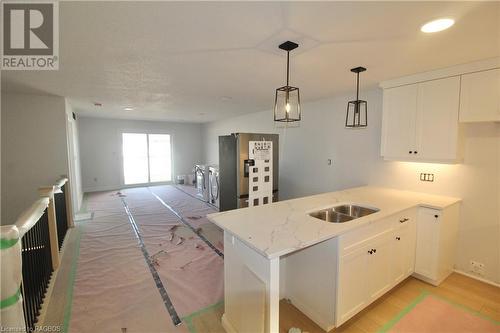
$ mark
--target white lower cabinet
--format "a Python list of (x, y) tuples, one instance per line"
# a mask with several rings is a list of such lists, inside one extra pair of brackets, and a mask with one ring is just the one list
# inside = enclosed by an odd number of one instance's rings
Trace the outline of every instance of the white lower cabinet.
[(396, 227), (393, 236), (392, 263), (391, 279), (393, 283), (397, 284), (413, 273), (415, 264), (416, 222), (416, 210), (405, 211), (398, 220), (399, 225)]
[(428, 208), (420, 208), (418, 214), (416, 251), (415, 272), (416, 277), (434, 285), (439, 285), (453, 270), (456, 247), (456, 242), (458, 229), (459, 209), (459, 205), (457, 204), (442, 211)]
[(344, 255), (340, 258), (339, 265), (342, 269), (338, 273), (338, 288), (336, 314), (336, 327), (344, 322), (363, 309), (367, 303), (367, 286), (368, 274), (359, 274), (359, 272), (365, 272), (367, 267), (369, 267), (369, 257), (367, 253), (370, 246), (366, 246), (353, 251)]
[(339, 246), (338, 277), (336, 309), (336, 326), (339, 326), (386, 292), (392, 287), (391, 274), (391, 268), (392, 264), (391, 257), (393, 242), (393, 228), (391, 223), (381, 221), (380, 223), (389, 227), (381, 230), (373, 230), (369, 238), (361, 241), (353, 240), (351, 244), (343, 241), (342, 236), (339, 237)]
[(397, 213), (386, 218), (380, 219), (334, 238), (292, 254), (286, 258), (285, 293), (292, 303), (326, 331), (340, 326), (406, 278), (411, 275), (430, 283), (437, 285), (452, 272), (456, 245), (456, 235), (459, 216), (459, 203), (440, 210), (421, 207), (412, 208)]
[(415, 260), (415, 245), (417, 209), (413, 208), (387, 218), (339, 237), (339, 248), (337, 296), (336, 305), (336, 326), (338, 327), (413, 273)]
[(419, 274), (433, 280), (437, 279), (436, 270), (437, 260), (436, 253), (438, 245), (440, 226), (440, 216), (435, 210), (423, 208), (419, 211), (419, 222), (417, 226), (417, 239), (416, 252), (415, 273)]
[(372, 242), (372, 247), (367, 250), (368, 256), (368, 271), (365, 277), (368, 288), (367, 294), (369, 304), (387, 292), (392, 286), (391, 276), (392, 260), (391, 261), (393, 243), (392, 240), (392, 232), (390, 232), (377, 237), (377, 239)]

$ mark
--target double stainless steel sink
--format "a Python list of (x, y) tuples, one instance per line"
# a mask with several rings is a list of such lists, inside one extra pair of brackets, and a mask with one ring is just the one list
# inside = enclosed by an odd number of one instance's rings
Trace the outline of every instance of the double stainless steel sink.
[(334, 223), (342, 223), (346, 222), (365, 216), (375, 213), (380, 209), (367, 207), (351, 204), (345, 204), (309, 213), (310, 216), (327, 222)]

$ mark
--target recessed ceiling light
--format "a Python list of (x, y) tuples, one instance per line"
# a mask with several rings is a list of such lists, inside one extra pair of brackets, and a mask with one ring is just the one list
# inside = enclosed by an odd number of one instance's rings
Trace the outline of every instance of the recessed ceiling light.
[(124, 109), (122, 110), (127, 111), (132, 111), (135, 109), (132, 107), (124, 107)]
[(451, 27), (455, 22), (453, 19), (447, 18), (441, 18), (443, 19), (439, 19), (431, 21), (425, 24), (421, 27), (421, 31), (425, 33), (432, 33), (442, 31)]

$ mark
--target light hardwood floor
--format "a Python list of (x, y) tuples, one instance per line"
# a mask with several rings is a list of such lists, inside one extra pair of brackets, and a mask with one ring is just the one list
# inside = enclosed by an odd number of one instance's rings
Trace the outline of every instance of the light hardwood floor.
[[(500, 288), (481, 282), (453, 272), (438, 288), (411, 277), (402, 282), (392, 290), (343, 325), (331, 332), (349, 332), (366, 333), (377, 332), (385, 324), (392, 319), (424, 291), (428, 291), (479, 312), (495, 320), (500, 321)], [(324, 331), (292, 305), (283, 300), (280, 303), (280, 333), (287, 333), (291, 327), (301, 328), (303, 332), (316, 333), (324, 333)]]

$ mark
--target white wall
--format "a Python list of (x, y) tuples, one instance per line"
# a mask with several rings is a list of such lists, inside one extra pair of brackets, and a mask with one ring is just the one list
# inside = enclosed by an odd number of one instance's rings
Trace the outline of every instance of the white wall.
[[(370, 184), (458, 197), (463, 198), (456, 262), (457, 268), (465, 272), (469, 271), (470, 259), (486, 264), (486, 278), (500, 284), (500, 215), (498, 205), (500, 197), (500, 124), (490, 123), (483, 124), (468, 124), (464, 126), (465, 142), (464, 161), (460, 165), (396, 162), (389, 162), (376, 164), (371, 175)], [(420, 182), (418, 176), (422, 172), (435, 174), (435, 179), (433, 183)]]
[[(1, 160), (2, 162), (1, 155), (1, 150), (0, 153), (0, 225), (2, 225), (1, 221), (2, 219), (2, 212), (1, 208), (2, 204), (2, 194), (1, 187), (2, 189), (1, 181), (2, 177), (1, 176), (2, 165)], [(0, 94), (0, 150), (1, 148), (1, 112), (2, 106), (1, 108), (2, 102), (1, 104), (2, 98), (2, 94)], [(0, 74), (0, 81), (1, 79), (1, 72)]]
[(2, 217), (2, 225), (14, 223), (20, 213), (29, 207), (38, 197), (38, 188), (42, 186), (49, 186), (53, 184), (64, 174), (68, 174), (65, 114), (65, 99), (61, 97), (23, 94), (2, 94), (1, 151), (1, 166)]
[(81, 164), (79, 143), (78, 130), (78, 119), (73, 119), (73, 108), (66, 99), (65, 107), (66, 105), (66, 117), (67, 121), (66, 124), (68, 148), (68, 157), (69, 177), (72, 199), (73, 214), (79, 213), (83, 199), (83, 195), (81, 175)]
[[(362, 98), (368, 101), (368, 129), (354, 130), (344, 128), (346, 104), (351, 95), (302, 104), (303, 120), (298, 128), (274, 128), (271, 111), (264, 111), (211, 123), (204, 125), (205, 159), (210, 163), (218, 163), (218, 136), (235, 132), (270, 132), (280, 133), (280, 198), (284, 199), (368, 184), (459, 197), (464, 198), (459, 233), (459, 244), (456, 262), (457, 269), (468, 271), (470, 259), (486, 264), (486, 278), (500, 284), (500, 211), (498, 207), (500, 200), (500, 124), (472, 124), (464, 126), (465, 142), (465, 163), (456, 165), (415, 163), (384, 161), (380, 156), (382, 96), (379, 89), (363, 93)], [(436, 182), (426, 183), (418, 181), (420, 172), (434, 172)], [(327, 158), (333, 159), (333, 166), (327, 166)]]
[[(362, 97), (369, 100), (369, 128), (362, 130), (345, 129), (345, 110), (350, 96), (324, 100), (302, 104), (303, 118), (298, 128), (275, 128), (272, 111), (265, 111), (212, 123), (206, 124), (204, 130), (206, 149), (206, 159), (208, 163), (218, 163), (218, 136), (238, 132), (278, 133), (280, 137), (280, 199), (285, 199), (367, 184), (370, 178), (370, 171), (372, 167), (367, 161), (379, 161), (379, 149), (381, 114), (381, 94), (377, 91), (372, 91), (367, 93)], [(327, 159), (333, 159), (333, 166), (327, 166)]]
[(174, 177), (179, 174), (186, 174), (190, 172), (194, 165), (202, 160), (202, 143), (201, 124), (178, 123), (126, 120), (121, 120), (85, 117), (80, 117), (79, 122), (79, 132), (82, 173), (82, 186), (84, 192), (117, 189), (123, 187), (122, 136), (123, 132), (171, 134), (173, 149), (173, 163)]

